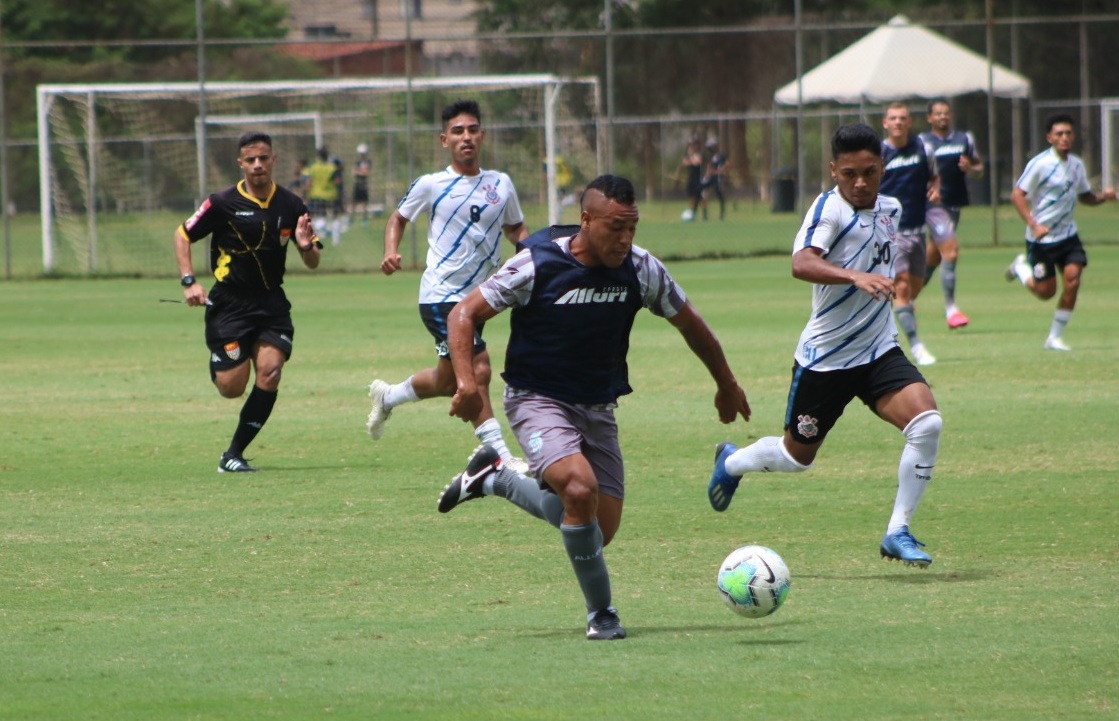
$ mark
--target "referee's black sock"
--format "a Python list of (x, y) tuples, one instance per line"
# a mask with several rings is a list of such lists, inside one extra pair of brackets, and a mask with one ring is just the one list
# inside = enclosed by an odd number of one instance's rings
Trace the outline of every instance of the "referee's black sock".
[(269, 417), (275, 404), (278, 393), (266, 390), (254, 385), (240, 412), (239, 423), (230, 444), (227, 452), (232, 455), (240, 457), (262, 428)]

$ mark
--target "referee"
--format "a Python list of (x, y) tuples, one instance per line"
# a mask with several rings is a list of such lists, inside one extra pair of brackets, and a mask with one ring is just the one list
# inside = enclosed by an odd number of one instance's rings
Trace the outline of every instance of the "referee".
[[(239, 420), (227, 450), (221, 455), (218, 472), (256, 472), (242, 456), (268, 419), (276, 401), (283, 365), (291, 355), (294, 333), (289, 304), (282, 286), (288, 247), (293, 242), (305, 266), (314, 270), (319, 265), (322, 246), (312, 228), (311, 217), (303, 199), (272, 181), (276, 160), (270, 135), (251, 131), (240, 136), (238, 164), (245, 178), (231, 187), (209, 196), (188, 220), (176, 230), (173, 241), (187, 305), (205, 307), (205, 335), (210, 354), (210, 376), (223, 398), (241, 398), (250, 379), (250, 360), (255, 371), (255, 382), (241, 409)], [(209, 293), (193, 274), (190, 245), (210, 235), (210, 266), (215, 282)]]

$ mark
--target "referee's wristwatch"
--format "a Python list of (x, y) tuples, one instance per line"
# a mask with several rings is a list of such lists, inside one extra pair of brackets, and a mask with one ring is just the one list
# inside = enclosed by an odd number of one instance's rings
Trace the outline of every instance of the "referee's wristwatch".
[(193, 285), (197, 282), (195, 277), (191, 274), (187, 274), (181, 277), (181, 283), (182, 287), (187, 288)]

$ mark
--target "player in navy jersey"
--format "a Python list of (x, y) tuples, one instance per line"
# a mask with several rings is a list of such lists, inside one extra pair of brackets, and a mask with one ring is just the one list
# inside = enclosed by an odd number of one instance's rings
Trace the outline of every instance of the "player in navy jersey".
[[(319, 266), (321, 245), (312, 228), (310, 213), (300, 197), (272, 181), (276, 160), (269, 135), (262, 133), (246, 133), (240, 137), (238, 164), (245, 178), (235, 185), (208, 197), (191, 217), (174, 233), (174, 247), (187, 305), (206, 308), (205, 334), (210, 353), (210, 375), (222, 397), (241, 398), (250, 379), (250, 362), (255, 371), (255, 383), (240, 412), (240, 420), (229, 445), (219, 461), (218, 472), (255, 472), (242, 455), (270, 416), (277, 397), (282, 368), (291, 355), (294, 334), (289, 305), (283, 286), (288, 246), (294, 243), (305, 266), (312, 269)], [(216, 282), (209, 293), (193, 274), (190, 244), (210, 235), (210, 268)]]
[(639, 309), (646, 308), (674, 325), (716, 381), (715, 405), (722, 423), (750, 417), (746, 396), (729, 367), (718, 340), (661, 263), (633, 242), (639, 217), (633, 185), (624, 178), (604, 174), (590, 183), (584, 192), (579, 226), (545, 229), (529, 238), (523, 250), (455, 307), (449, 322), (449, 343), (459, 385), (451, 403), (451, 414), (471, 419), (485, 403), (485, 393), (470, 372), (473, 336), (483, 323), (507, 308), (512, 308), (505, 371), (505, 412), (539, 483), (508, 468), (490, 446), (481, 445), (439, 498), (438, 509), (444, 513), (469, 500), (494, 493), (557, 528), (586, 602), (588, 640), (614, 640), (627, 635), (612, 604), (610, 580), (603, 553), (620, 526), (625, 488), (623, 462), (614, 413), (619, 396), (630, 393), (627, 359), (632, 324)]
[[(971, 204), (966, 181), (969, 175), (978, 177), (983, 174), (984, 166), (971, 133), (953, 129), (951, 105), (948, 100), (941, 98), (929, 102), (927, 119), (932, 129), (920, 135), (921, 140), (931, 149), (936, 160), (940, 179), (940, 203), (929, 207), (927, 221), (932, 231), (933, 242), (928, 244), (925, 283), (929, 281), (937, 268), (941, 266), (941, 282), (945, 303), (947, 325), (951, 330), (966, 326), (970, 320), (955, 304), (958, 246), (957, 237), (961, 208)], [(944, 213), (951, 222), (951, 231), (948, 232)], [(944, 224), (944, 231), (935, 227)]]
[(1030, 160), (1012, 191), (1011, 200), (1026, 225), (1026, 253), (1018, 256), (1006, 271), (1007, 281), (1017, 280), (1040, 300), (1049, 300), (1056, 295), (1058, 269), (1063, 287), (1044, 347), (1051, 350), (1071, 351), (1063, 339), (1063, 334), (1075, 308), (1083, 270), (1087, 264), (1087, 255), (1079, 236), (1074, 214), (1077, 201), (1092, 206), (1116, 199), (1116, 191), (1111, 187), (1098, 194), (1091, 190), (1084, 164), (1071, 150), (1075, 137), (1075, 123), (1071, 115), (1057, 114), (1047, 118), (1046, 137), (1051, 147)]
[[(447, 347), (447, 318), (453, 306), (497, 269), (500, 263), (502, 234), (515, 244), (528, 236), (517, 194), (509, 175), (480, 167), (480, 156), (485, 133), (481, 124), (481, 112), (475, 100), (459, 100), (442, 110), (443, 129), (439, 137), (442, 146), (450, 151), (451, 163), (445, 170), (416, 178), (385, 226), (382, 272), (389, 276), (402, 268), (400, 245), (406, 225), (425, 215), (428, 223), (428, 247), (426, 268), (420, 281), (419, 314), (435, 342), (436, 366), (419, 371), (396, 385), (375, 378), (369, 388), (372, 406), (366, 428), (374, 441), (382, 437), (385, 425), (396, 405), (439, 396), (452, 396), (457, 382)], [(500, 426), (493, 413), (487, 394), (476, 415), (469, 419), (479, 440), (497, 448), (505, 462), (523, 463), (513, 457), (504, 440)], [(490, 360), (480, 327), (474, 340), (473, 373), (479, 386), (488, 391), (491, 373)]]
[(926, 567), (933, 561), (909, 531), (909, 524), (931, 478), (938, 453), (942, 422), (933, 395), (923, 376), (901, 352), (890, 313), (900, 211), (898, 200), (880, 193), (883, 164), (880, 139), (872, 128), (858, 124), (841, 126), (833, 135), (831, 171), (837, 186), (818, 197), (808, 211), (793, 245), (792, 275), (812, 284), (812, 312), (796, 348), (783, 436), (764, 437), (742, 450), (729, 442), (718, 444), (707, 497), (715, 511), (724, 511), (729, 505), (745, 472), (800, 472), (809, 469), (830, 429), (856, 396), (877, 415), (902, 431), (905, 441), (897, 473), (898, 483), (893, 510), (879, 549), (883, 558), (900, 560), (907, 566)]
[(917, 365), (931, 365), (937, 360), (926, 348), (918, 337), (915, 303), (924, 285), (927, 258), (925, 230), (927, 205), (939, 203), (939, 179), (935, 160), (929, 148), (916, 136), (910, 133), (912, 119), (906, 105), (900, 101), (888, 105), (883, 121), (887, 136), (881, 147), (886, 169), (881, 180), (880, 193), (898, 198), (902, 206), (902, 213), (898, 227), (898, 247), (894, 276), (894, 313), (909, 342), (912, 355)]

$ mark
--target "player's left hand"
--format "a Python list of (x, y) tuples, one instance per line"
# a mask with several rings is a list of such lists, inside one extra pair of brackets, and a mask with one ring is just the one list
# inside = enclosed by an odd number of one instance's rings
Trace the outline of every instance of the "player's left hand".
[(715, 397), (715, 405), (719, 414), (720, 421), (725, 424), (733, 423), (740, 414), (745, 422), (750, 421), (751, 411), (744, 389), (736, 382), (731, 386), (718, 388)]

